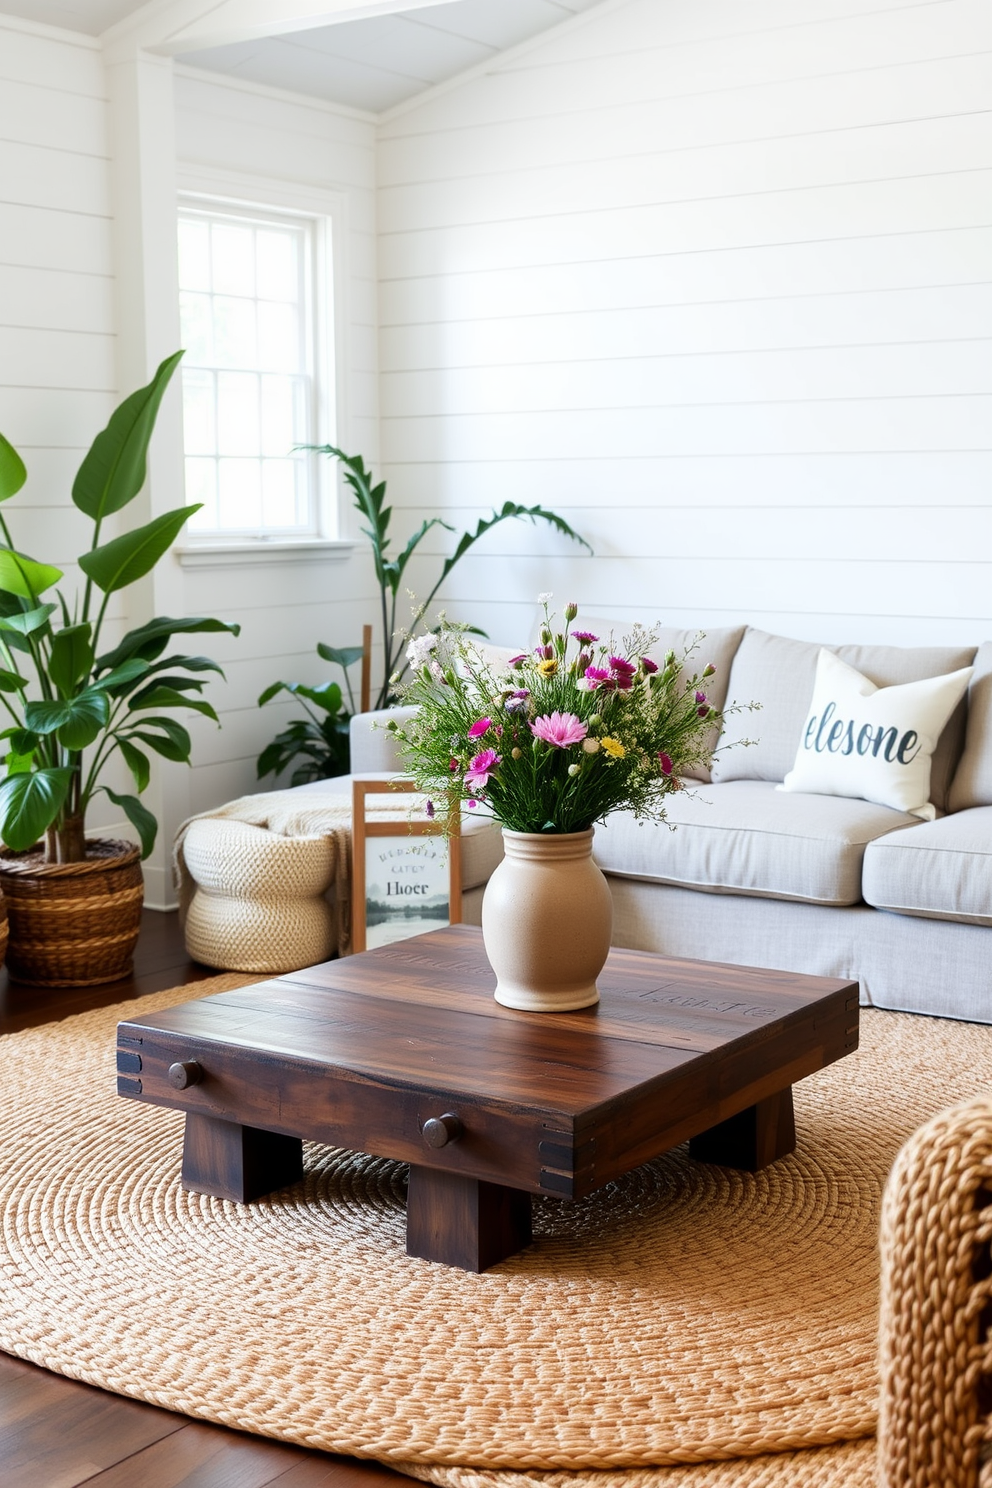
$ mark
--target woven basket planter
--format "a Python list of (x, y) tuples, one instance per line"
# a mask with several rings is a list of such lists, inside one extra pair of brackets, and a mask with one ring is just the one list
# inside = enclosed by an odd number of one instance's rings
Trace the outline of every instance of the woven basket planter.
[(109, 839), (92, 839), (87, 842), (87, 858), (80, 863), (46, 864), (42, 849), (0, 854), (0, 880), (9, 918), (8, 972), (15, 980), (38, 986), (88, 986), (116, 980), (130, 975), (143, 903), (143, 882), (138, 848), (127, 842)]

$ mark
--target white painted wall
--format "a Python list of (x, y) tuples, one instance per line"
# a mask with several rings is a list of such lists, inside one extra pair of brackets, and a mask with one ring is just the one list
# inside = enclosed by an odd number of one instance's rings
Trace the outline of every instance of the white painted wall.
[[(26, 458), (30, 483), (5, 511), (15, 539), (27, 552), (66, 567), (70, 587), (76, 571), (70, 561), (89, 542), (90, 524), (71, 506), (70, 485), (83, 453), (119, 399), (116, 359), (114, 204), (107, 80), (99, 44), (79, 35), (0, 16), (0, 429)], [(228, 558), (188, 567), (173, 564), (172, 612), (216, 614), (242, 623), (241, 638), (203, 636), (191, 647), (221, 659), (229, 680), (208, 687), (223, 728), (190, 714), (195, 765), (166, 773), (161, 841), (146, 872), (148, 903), (161, 907), (171, 901), (167, 852), (174, 819), (257, 787), (254, 759), (293, 710), (276, 702), (260, 713), (255, 698), (275, 678), (318, 680), (329, 674), (314, 652), (318, 638), (342, 645), (360, 641), (362, 621), (374, 619), (370, 566), (362, 552), (346, 558), (276, 556), (261, 564)], [(180, 73), (176, 85), (179, 170), (209, 167), (332, 191), (343, 201), (344, 232), (338, 245), (343, 275), (342, 377), (347, 393), (337, 434), (350, 445), (376, 455), (374, 125), (368, 118), (220, 80)], [(98, 801), (88, 820), (92, 831), (132, 835), (113, 807)], [(127, 591), (114, 610), (110, 642), (127, 624)], [(127, 789), (123, 774), (111, 783)]]
[[(115, 365), (114, 263), (107, 102), (102, 57), (98, 45), (88, 38), (0, 16), (0, 342), (0, 430), (20, 452), (28, 469), (28, 484), (3, 510), (15, 543), (27, 553), (65, 569), (64, 591), (73, 593), (79, 572), (73, 560), (91, 542), (92, 524), (71, 504), (70, 485), (83, 455), (116, 402)], [(95, 802), (89, 821), (94, 832), (118, 834), (123, 826), (116, 809), (103, 796)], [(111, 645), (123, 629), (123, 603), (115, 602), (107, 638)], [(121, 777), (110, 782), (122, 789)]]
[[(377, 458), (377, 348), (376, 344), (375, 125), (370, 116), (227, 79), (179, 68), (176, 81), (177, 150), (181, 182), (210, 171), (226, 174), (250, 198), (253, 177), (260, 181), (260, 202), (267, 182), (279, 182), (288, 190), (326, 192), (342, 200), (341, 226), (334, 252), (339, 256), (341, 389), (339, 437), (345, 448)], [(260, 712), (255, 699), (275, 679), (317, 682), (337, 675), (315, 655), (318, 639), (334, 645), (360, 644), (362, 623), (375, 620), (374, 578), (362, 547), (348, 558), (273, 556), (264, 563), (244, 562), (229, 556), (184, 570), (186, 612), (215, 614), (241, 622), (240, 639), (208, 638), (229, 679), (215, 694), (222, 730), (199, 718), (191, 727), (195, 743), (189, 809), (195, 812), (259, 787), (254, 766), (259, 751), (300, 708), (276, 700)], [(345, 497), (341, 501), (343, 534), (357, 535), (357, 526)]]
[(410, 525), (440, 508), (460, 529), (505, 497), (557, 508), (594, 543), (596, 559), (573, 558), (563, 541), (507, 524), (455, 572), (448, 607), (512, 644), (533, 624), (536, 591), (577, 598), (589, 611), (709, 627), (744, 620), (793, 635), (826, 640), (977, 641), (992, 633), (990, 396), (992, 389), (992, 9), (986, 0), (607, 0), (584, 17), (383, 119), (379, 151), (381, 438), (393, 495)]

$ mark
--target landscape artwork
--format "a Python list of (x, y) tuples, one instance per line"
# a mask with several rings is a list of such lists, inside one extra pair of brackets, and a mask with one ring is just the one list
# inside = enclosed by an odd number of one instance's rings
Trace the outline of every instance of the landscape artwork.
[(450, 922), (450, 880), (448, 843), (442, 835), (412, 837), (408, 834), (394, 837), (377, 836), (366, 838), (366, 944), (368, 949), (379, 947), (446, 925)]

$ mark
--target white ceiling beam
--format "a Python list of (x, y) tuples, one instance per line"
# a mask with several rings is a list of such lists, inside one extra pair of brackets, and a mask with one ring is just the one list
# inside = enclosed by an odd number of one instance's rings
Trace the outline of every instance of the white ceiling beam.
[(104, 33), (103, 42), (109, 55), (138, 50), (169, 56), (229, 44), (291, 34), (343, 22), (421, 9), (429, 5), (453, 3), (453, 0), (149, 0), (141, 8)]

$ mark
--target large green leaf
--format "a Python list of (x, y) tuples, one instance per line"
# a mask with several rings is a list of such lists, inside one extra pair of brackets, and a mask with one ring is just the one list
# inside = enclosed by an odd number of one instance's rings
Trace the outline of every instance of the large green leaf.
[[(138, 656), (151, 662), (161, 655), (171, 637), (178, 634), (227, 632), (237, 636), (240, 632), (240, 625), (210, 618), (198, 617), (173, 618), (165, 616), (156, 618), (127, 633), (117, 647), (96, 659), (97, 672), (116, 667), (132, 656)], [(174, 658), (169, 664), (178, 664), (179, 658)]]
[(163, 395), (183, 352), (179, 351), (162, 362), (150, 383), (129, 396), (113, 413), (106, 428), (97, 436), (79, 468), (72, 489), (72, 499), (79, 509), (97, 521), (125, 506), (137, 495), (145, 481), (147, 450)]
[(123, 696), (152, 670), (148, 663), (139, 658), (131, 658), (99, 678), (93, 685), (102, 690), (113, 692), (118, 696)]
[[(192, 749), (192, 741), (187, 730), (175, 720), (160, 716), (140, 719), (140, 726), (129, 729), (127, 736), (128, 740), (138, 739), (165, 758), (175, 762), (187, 763)], [(154, 728), (156, 732), (148, 732)]]
[(270, 685), (258, 698), (258, 705), (263, 706), (281, 691), (303, 698), (313, 703), (324, 712), (335, 714), (341, 709), (343, 699), (340, 685), (334, 682), (330, 682), (314, 687), (299, 683), (288, 683), (280, 681)]
[(73, 773), (69, 768), (59, 767), (10, 775), (0, 784), (0, 835), (8, 847), (15, 851), (30, 849), (54, 822), (66, 799)]
[(94, 658), (94, 653), (91, 638), (92, 628), (89, 622), (64, 628), (53, 635), (48, 666), (49, 677), (62, 697), (70, 697), (80, 682), (88, 677)]
[(27, 476), (27, 472), (21, 457), (4, 436), (0, 434), (0, 501), (8, 499), (17, 493), (24, 486)]
[(117, 741), (123, 757), (135, 781), (136, 787), (139, 793), (143, 792), (148, 786), (150, 778), (150, 762), (147, 756), (132, 743), (120, 737)]
[(25, 611), (20, 611), (4, 616), (0, 616), (0, 631), (17, 633), (22, 636), (30, 635), (45, 627), (51, 614), (59, 608), (57, 604), (48, 603)]
[(156, 681), (146, 689), (136, 694), (129, 703), (129, 709), (136, 712), (142, 710), (160, 707), (184, 707), (208, 717), (213, 721), (219, 722), (217, 715), (211, 704), (200, 698), (187, 696), (176, 689)]
[(83, 555), (79, 561), (81, 569), (105, 594), (113, 593), (135, 582), (153, 569), (159, 560), (172, 545), (186, 521), (200, 509), (200, 505), (194, 504), (164, 514), (132, 532), (127, 533)]
[(55, 567), (40, 563), (7, 547), (0, 547), (0, 589), (35, 603), (39, 595), (63, 578), (63, 572)]
[(157, 833), (157, 821), (136, 796), (119, 795), (108, 787), (101, 787), (114, 804), (123, 810), (128, 819), (137, 832), (140, 840), (143, 859), (147, 858), (152, 851)]
[(337, 664), (346, 670), (362, 658), (365, 649), (361, 646), (342, 648), (333, 647), (318, 641), (317, 652), (322, 659)]
[(41, 735), (55, 733), (60, 744), (72, 751), (82, 750), (94, 741), (109, 720), (109, 701), (105, 692), (92, 688), (75, 697), (54, 701), (43, 700), (28, 703), (25, 708), (25, 722), (28, 729)]

